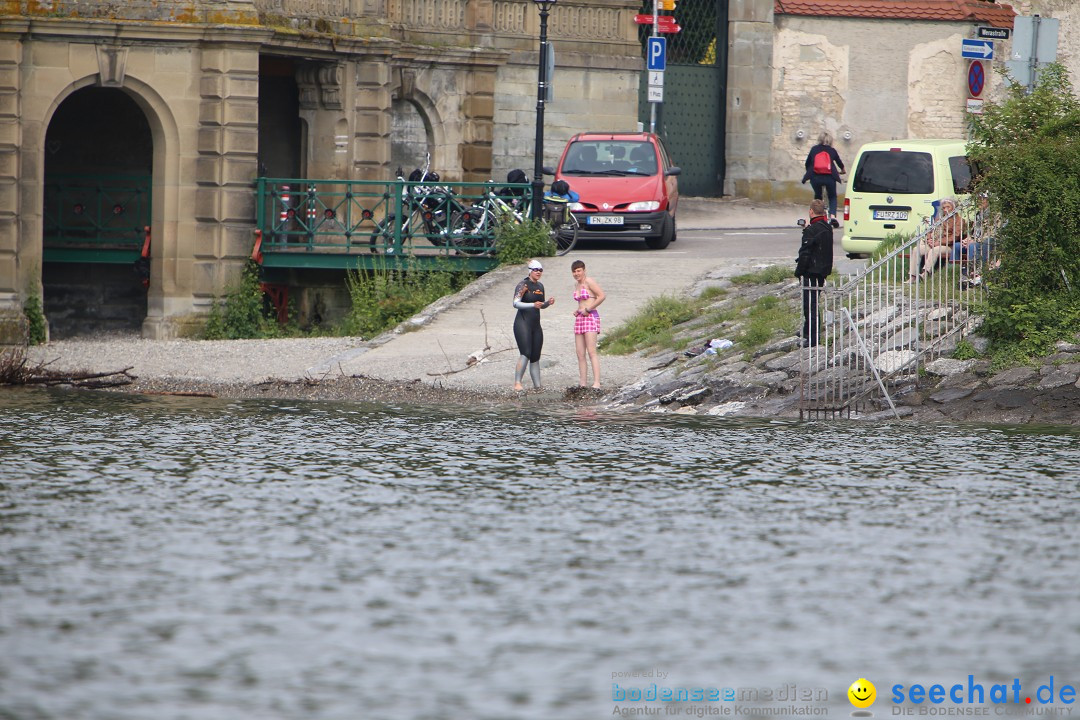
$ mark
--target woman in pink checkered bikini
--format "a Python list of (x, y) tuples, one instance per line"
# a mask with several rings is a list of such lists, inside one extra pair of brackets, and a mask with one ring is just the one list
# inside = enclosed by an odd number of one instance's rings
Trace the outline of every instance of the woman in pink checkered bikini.
[(574, 311), (575, 320), (574, 325), (575, 341), (579, 371), (579, 387), (587, 387), (588, 371), (587, 357), (593, 368), (593, 389), (601, 389), (600, 372), (597, 348), (597, 342), (600, 331), (600, 317), (596, 308), (605, 300), (605, 294), (596, 281), (586, 275), (585, 263), (579, 259), (571, 264), (572, 275), (577, 284), (572, 298), (578, 302), (578, 308)]

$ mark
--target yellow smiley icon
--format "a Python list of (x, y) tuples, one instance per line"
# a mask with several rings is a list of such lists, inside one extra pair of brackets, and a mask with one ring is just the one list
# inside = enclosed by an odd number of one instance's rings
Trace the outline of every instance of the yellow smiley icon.
[(873, 704), (876, 698), (876, 689), (874, 685), (864, 678), (860, 678), (849, 687), (848, 692), (849, 699), (853, 706), (860, 708), (868, 708)]

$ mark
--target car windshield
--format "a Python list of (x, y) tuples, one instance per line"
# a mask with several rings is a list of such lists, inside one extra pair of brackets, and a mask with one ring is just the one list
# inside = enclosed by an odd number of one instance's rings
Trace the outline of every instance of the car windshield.
[(655, 149), (651, 143), (643, 141), (583, 140), (572, 143), (567, 151), (561, 170), (562, 175), (656, 175), (658, 167), (657, 158)]
[(859, 192), (910, 194), (932, 194), (934, 190), (934, 183), (931, 154), (922, 152), (884, 151), (871, 151), (863, 154), (852, 181), (852, 190)]

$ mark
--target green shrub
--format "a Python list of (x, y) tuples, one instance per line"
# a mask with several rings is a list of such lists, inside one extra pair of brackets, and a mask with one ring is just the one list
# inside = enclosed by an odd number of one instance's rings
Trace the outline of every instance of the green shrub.
[(1080, 100), (1074, 95), (1064, 67), (1053, 63), (1041, 72), (1037, 85), (1030, 95), (1023, 86), (1011, 82), (1006, 100), (998, 104), (987, 103), (982, 116), (973, 116), (973, 140), (968, 153), (979, 169), (978, 189), (990, 192), (991, 212), (999, 213), (1003, 223), (995, 234), (995, 251), (1001, 262), (1000, 268), (986, 276), (988, 296), (984, 331), (991, 341), (992, 354), (999, 358), (1021, 358), (1046, 354), (1057, 340), (1073, 336), (1080, 327), (1080, 184), (1076, 170), (1080, 165)]
[(556, 251), (555, 244), (550, 235), (551, 226), (541, 220), (527, 219), (520, 223), (509, 221), (500, 222), (496, 229), (496, 255), (499, 263), (504, 265), (519, 264), (535, 257), (554, 256)]
[(276, 314), (266, 299), (260, 285), (260, 266), (249, 259), (239, 280), (228, 289), (224, 299), (214, 299), (203, 335), (204, 339), (232, 339), (281, 337), (284, 333), (277, 323)]
[(47, 322), (43, 312), (42, 301), (38, 292), (36, 287), (29, 292), (23, 307), (23, 311), (28, 323), (28, 344), (35, 345), (44, 343), (47, 338)]
[(341, 334), (370, 338), (394, 327), (415, 314), (437, 299), (458, 291), (473, 278), (468, 271), (453, 271), (449, 269), (421, 270), (411, 266), (401, 269), (381, 266), (371, 270), (350, 271), (345, 278), (350, 297), (350, 310), (338, 328)]
[(981, 357), (981, 354), (969, 340), (961, 339), (957, 344), (953, 354), (953, 359), (962, 360), (975, 359)]

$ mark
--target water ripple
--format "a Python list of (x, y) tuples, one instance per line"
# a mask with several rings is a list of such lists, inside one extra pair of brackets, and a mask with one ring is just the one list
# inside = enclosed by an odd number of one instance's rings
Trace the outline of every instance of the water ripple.
[(1080, 453), (1072, 429), (746, 421), (706, 418), (424, 408), (11, 392), (0, 404), (0, 718), (585, 718), (611, 715), (611, 673), (662, 666), (671, 684), (768, 687), (791, 683), (829, 688), (833, 713), (847, 712), (844, 690), (856, 676), (913, 681), (1065, 675), (1077, 667), (1080, 556), (1075, 469)]

